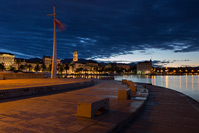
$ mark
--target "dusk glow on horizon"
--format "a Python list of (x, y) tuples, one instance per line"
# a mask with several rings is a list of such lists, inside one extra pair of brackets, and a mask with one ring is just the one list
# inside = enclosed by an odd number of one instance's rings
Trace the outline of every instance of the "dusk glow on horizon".
[(154, 65), (165, 66), (163, 67), (199, 66), (199, 24), (199, 0), (167, 0), (163, 1), (151, 0), (97, 0), (93, 1), (87, 0), (61, 0), (57, 1), (41, 0), (16, 0), (1, 0), (0, 11), (1, 18), (0, 21), (0, 52), (5, 52), (14, 54), (16, 58), (42, 58), (43, 55), (52, 56), (53, 36), (53, 23), (52, 18), (47, 16), (47, 14), (52, 13), (52, 7), (54, 3), (56, 6), (56, 18), (68, 26), (65, 31), (57, 32), (57, 57), (63, 59), (68, 58), (72, 58), (74, 50), (77, 49), (79, 58), (91, 59), (99, 61), (106, 61), (122, 63), (138, 62), (152, 59)]

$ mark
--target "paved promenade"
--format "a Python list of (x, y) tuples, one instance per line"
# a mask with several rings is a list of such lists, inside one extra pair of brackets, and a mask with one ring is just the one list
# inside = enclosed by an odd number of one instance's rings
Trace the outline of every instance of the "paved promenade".
[[(26, 132), (30, 133), (45, 132), (52, 132), (75, 133), (73, 132), (90, 133), (94, 132), (96, 133), (115, 132), (127, 123), (139, 112), (141, 108), (144, 104), (144, 98), (140, 100), (133, 99), (129, 100), (117, 100), (117, 90), (122, 88), (123, 89), (127, 88), (127, 85), (123, 85), (120, 81), (108, 80), (106, 81), (100, 81), (97, 85), (73, 91), (67, 92), (58, 93), (44, 96), (31, 97), (31, 96), (25, 98), (21, 97), (12, 99), (2, 99), (0, 103), (0, 132), (7, 132), (5, 133), (14, 132)], [(99, 98), (110, 98), (110, 111), (102, 115), (97, 116), (91, 119), (87, 118), (77, 117), (76, 115), (77, 107), (77, 103), (86, 99), (94, 99)], [(37, 84), (42, 84), (41, 82)], [(140, 93), (139, 92), (138, 97)]]
[(135, 120), (128, 124), (129, 125), (120, 132), (135, 133), (199, 133), (199, 103), (188, 97), (182, 94), (172, 90), (166, 89), (165, 88), (148, 85), (147, 86), (149, 89), (149, 94), (150, 94), (147, 102), (143, 110)]

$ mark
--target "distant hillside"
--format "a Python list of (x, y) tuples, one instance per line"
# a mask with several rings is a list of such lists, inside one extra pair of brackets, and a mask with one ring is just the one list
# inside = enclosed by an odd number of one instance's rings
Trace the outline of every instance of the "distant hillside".
[[(81, 63), (88, 63), (86, 62), (91, 63), (99, 63), (93, 60), (79, 59), (78, 58), (78, 62)], [(66, 59), (62, 60), (62, 63), (69, 63), (73, 61), (73, 59)]]
[(43, 60), (39, 58), (32, 58), (30, 59), (26, 59), (26, 62), (29, 63), (42, 63)]

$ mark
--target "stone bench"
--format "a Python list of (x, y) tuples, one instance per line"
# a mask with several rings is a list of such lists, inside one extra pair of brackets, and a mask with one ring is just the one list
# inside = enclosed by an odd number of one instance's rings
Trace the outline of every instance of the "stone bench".
[(131, 90), (129, 89), (120, 89), (122, 90), (118, 90), (118, 99), (125, 99), (123, 100), (131, 99)]
[(127, 81), (127, 85), (129, 86), (132, 85), (136, 85), (136, 83), (131, 81)]
[(127, 84), (127, 80), (126, 79), (122, 79), (122, 83), (125, 84)]
[(131, 94), (136, 93), (137, 89), (137, 85), (135, 84), (130, 84), (129, 87), (131, 90)]
[(84, 101), (78, 102), (77, 107), (77, 116), (85, 117), (89, 118), (93, 118), (94, 116), (99, 114), (104, 111), (108, 111), (109, 109), (109, 98), (95, 98), (97, 99), (92, 99)]
[(129, 86), (132, 82), (133, 84), (133, 82), (128, 80), (126, 84)]
[(127, 81), (126, 85), (127, 84), (129, 86), (133, 84), (134, 85), (136, 85), (136, 83), (131, 81)]

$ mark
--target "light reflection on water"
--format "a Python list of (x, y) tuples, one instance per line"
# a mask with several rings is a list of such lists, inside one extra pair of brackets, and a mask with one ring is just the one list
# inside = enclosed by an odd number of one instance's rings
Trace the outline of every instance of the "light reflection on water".
[(152, 83), (154, 85), (160, 86), (172, 89), (183, 93), (193, 98), (198, 101), (199, 101), (199, 75), (165, 75), (166, 76), (158, 75), (149, 76), (147, 75), (140, 76), (142, 75), (124, 75), (120, 76), (115, 76), (115, 80), (117, 80), (126, 79), (131, 80), (135, 82)]

